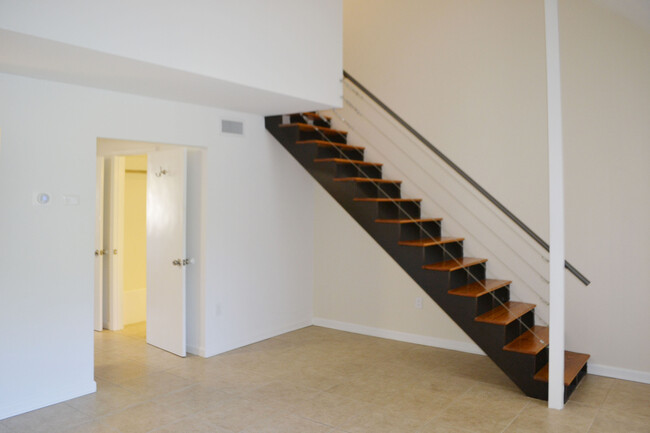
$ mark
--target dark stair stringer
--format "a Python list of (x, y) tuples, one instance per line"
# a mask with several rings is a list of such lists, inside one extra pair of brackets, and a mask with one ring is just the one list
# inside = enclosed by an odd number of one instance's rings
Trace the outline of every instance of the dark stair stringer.
[[(382, 164), (364, 161), (364, 148), (347, 144), (347, 132), (330, 128), (331, 119), (314, 112), (266, 117), (266, 128), (325, 189), (375, 240), (447, 314), (501, 369), (526, 395), (543, 400), (548, 399), (548, 328), (535, 325), (534, 312), (535, 305), (510, 301), (510, 281), (486, 279), (486, 259), (463, 257), (462, 237), (441, 237), (441, 218), (427, 218), (420, 214), (420, 199), (401, 198), (401, 181), (383, 180), (382, 175)], [(565, 402), (586, 373), (589, 355), (567, 352), (565, 356)]]

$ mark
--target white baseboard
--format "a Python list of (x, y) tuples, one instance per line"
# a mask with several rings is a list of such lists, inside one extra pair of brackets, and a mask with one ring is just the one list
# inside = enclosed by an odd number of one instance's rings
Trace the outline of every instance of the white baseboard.
[[(484, 352), (475, 344), (420, 335), (372, 327), (351, 323), (319, 318), (313, 318), (313, 325), (320, 326), (355, 333), (423, 345), (459, 351), (464, 352), (484, 355)], [(602, 365), (589, 363), (588, 366), (588, 373), (590, 374), (637, 382), (650, 384), (650, 372), (640, 371)]]
[(211, 351), (205, 350), (202, 356), (206, 357), (210, 357), (261, 341), (289, 332), (312, 325), (312, 320), (303, 320), (290, 324), (289, 324), (240, 339), (235, 342), (210, 350)]
[(465, 342), (415, 334), (361, 325), (352, 323), (320, 318), (313, 318), (313, 325), (371, 336), (406, 342), (428, 346), (464, 352), (485, 355), (485, 353), (474, 343)]
[(51, 389), (42, 389), (36, 394), (29, 398), (21, 400), (0, 408), (0, 420), (31, 411), (85, 395), (96, 392), (97, 386), (95, 381), (81, 385)]
[(650, 384), (650, 372), (641, 371), (609, 366), (589, 363), (588, 366), (588, 373), (593, 375), (604, 376), (619, 379)]

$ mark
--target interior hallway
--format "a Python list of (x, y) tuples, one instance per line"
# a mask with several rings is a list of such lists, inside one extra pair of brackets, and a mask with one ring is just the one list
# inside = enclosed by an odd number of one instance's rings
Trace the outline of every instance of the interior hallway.
[(258, 432), (301, 433), (370, 432), (374, 433), (508, 432), (650, 432), (650, 385), (589, 375), (580, 385), (563, 411), (549, 411), (543, 402), (525, 397), (486, 357), (365, 336), (312, 326), (207, 359), (194, 356), (182, 359), (146, 344), (144, 340), (145, 324), (134, 324), (119, 332), (104, 331), (95, 335), (97, 393), (0, 421), (0, 433), (80, 433), (209, 432), (213, 433)]

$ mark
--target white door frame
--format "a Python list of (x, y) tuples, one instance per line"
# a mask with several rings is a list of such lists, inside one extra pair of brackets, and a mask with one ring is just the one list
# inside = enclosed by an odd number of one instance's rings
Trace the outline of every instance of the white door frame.
[(103, 240), (104, 222), (104, 156), (96, 156), (96, 192), (95, 207), (96, 211), (95, 246), (94, 303), (94, 327), (95, 331), (102, 331), (103, 327), (103, 265), (104, 255), (106, 251)]
[(122, 294), (123, 290), (123, 266), (122, 261), (124, 238), (124, 177), (125, 157), (113, 155), (106, 158), (105, 167), (105, 187), (104, 238), (107, 252), (104, 256), (104, 289), (103, 293), (104, 307), (104, 328), (115, 331), (123, 328)]

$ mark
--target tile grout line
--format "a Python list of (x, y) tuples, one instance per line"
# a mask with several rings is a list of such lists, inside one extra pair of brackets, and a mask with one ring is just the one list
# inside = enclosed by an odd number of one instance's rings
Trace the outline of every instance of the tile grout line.
[(603, 406), (607, 400), (607, 399), (615, 384), (613, 383), (607, 390), (605, 397), (602, 402), (598, 407), (596, 413), (586, 431), (586, 433), (590, 432), (596, 420), (600, 414), (602, 410)]
[(467, 394), (475, 388), (479, 384), (477, 383), (469, 387), (469, 388), (454, 399), (451, 400), (445, 407), (441, 409), (439, 413), (435, 415), (431, 418), (423, 423), (423, 424), (418, 430), (419, 433), (423, 428), (431, 423), (449, 408), (458, 401), (459, 401)]
[(532, 401), (528, 401), (524, 406), (513, 418), (504, 428), (501, 432), (502, 433), (504, 433), (519, 417), (524, 411), (527, 408), (532, 404)]
[[(266, 428), (282, 425), (297, 427), (307, 422), (315, 429), (324, 429), (327, 433), (356, 431), (366, 418), (344, 416), (361, 412), (352, 407), (342, 412), (330, 410), (356, 402), (368, 407), (368, 413), (395, 407), (400, 394), (419, 385), (430, 391), (415, 400), (404, 398), (404, 412), (391, 414), (404, 426), (402, 431), (423, 433), (428, 428), (436, 429), (448, 425), (459, 415), (461, 422), (466, 408), (480, 407), (483, 399), (475, 400), (471, 393), (494, 388), (498, 396), (505, 387), (501, 382), (488, 380), (488, 369), (458, 376), (455, 362), (465, 370), (478, 366), (471, 358), (448, 356), (440, 352), (442, 362), (429, 369), (422, 363), (430, 358), (434, 360), (437, 353), (426, 350), (419, 354), (418, 347), (385, 345), (381, 341), (325, 335), (315, 339), (316, 333), (288, 334), (278, 341), (236, 352), (234, 357), (227, 356), (220, 362), (197, 358), (187, 363), (179, 363), (158, 354), (157, 349), (148, 347), (142, 338), (126, 335), (96, 337), (95, 357), (111, 380), (97, 376), (98, 392), (78, 401), (61, 402), (60, 410), (40, 412), (17, 421), (0, 420), (0, 433), (24, 431), (30, 427), (40, 432), (51, 420), (57, 432), (69, 432), (100, 426), (113, 433), (125, 433), (130, 419), (144, 412), (138, 406), (147, 405), (146, 413), (159, 414), (170, 412), (163, 418), (155, 418), (137, 427), (149, 432), (180, 428), (189, 423), (206, 430), (224, 428), (207, 419), (219, 420), (219, 410), (199, 410), (197, 404), (207, 401), (217, 402), (210, 394), (187, 392), (194, 387), (204, 386), (215, 390), (225, 400), (246, 400), (254, 406), (279, 397), (282, 404), (269, 406), (270, 414), (258, 416), (258, 421), (267, 423)], [(613, 380), (595, 394), (586, 393), (587, 401), (602, 402), (594, 405), (577, 401), (568, 404), (578, 406), (581, 431), (594, 431), (603, 424), (594, 421), (611, 413), (626, 414), (627, 406), (619, 409), (617, 392), (629, 390), (619, 380)], [(535, 400), (524, 397), (518, 399), (505, 397), (515, 407), (522, 403), (522, 408), (504, 422), (502, 433), (527, 420), (531, 409), (542, 414), (542, 418), (553, 422), (555, 415), (543, 414), (543, 406)], [(453, 374), (459, 377), (457, 386), (447, 392), (440, 390), (438, 381), (429, 382), (426, 377)], [(359, 379), (353, 394), (343, 389), (341, 394), (332, 391), (335, 386)], [(223, 430), (233, 433), (252, 432), (261, 427), (253, 424), (238, 424), (235, 430)], [(471, 433), (473, 424), (459, 422), (457, 430)], [(125, 412), (126, 425), (110, 418)], [(373, 398), (374, 390), (387, 391), (386, 398)], [(387, 374), (385, 383), (378, 388), (371, 381), (380, 379)], [(591, 418), (580, 414), (582, 406), (590, 408)], [(569, 421), (577, 414), (570, 413), (557, 421)], [(312, 400), (327, 395), (334, 397), (321, 402)], [(345, 428), (330, 423), (344, 419)], [(328, 354), (341, 354), (335, 358), (321, 359)], [(323, 409), (330, 415), (326, 417), (318, 415)], [(272, 362), (267, 366), (258, 364), (266, 360)], [(120, 342), (124, 342), (124, 349), (119, 349)], [(412, 418), (410, 409), (417, 409)], [(636, 404), (632, 413), (636, 414), (638, 409)], [(646, 414), (641, 411), (641, 422)]]

